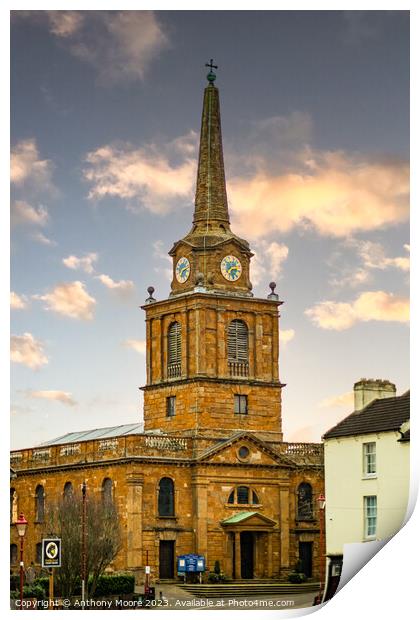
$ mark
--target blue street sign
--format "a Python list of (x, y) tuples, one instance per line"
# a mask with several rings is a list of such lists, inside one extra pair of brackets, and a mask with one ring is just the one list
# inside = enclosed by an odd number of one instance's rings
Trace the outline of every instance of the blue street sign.
[(200, 555), (194, 554), (186, 554), (177, 557), (177, 573), (184, 573), (201, 572), (205, 571), (205, 557)]

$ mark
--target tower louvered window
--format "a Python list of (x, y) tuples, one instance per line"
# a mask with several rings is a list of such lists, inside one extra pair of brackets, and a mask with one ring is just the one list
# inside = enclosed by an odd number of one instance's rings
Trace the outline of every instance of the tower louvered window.
[(229, 372), (231, 376), (247, 376), (248, 374), (249, 361), (248, 356), (248, 329), (246, 323), (241, 320), (233, 320), (228, 327), (228, 360)]
[(170, 326), (168, 332), (168, 378), (181, 377), (181, 325), (177, 322), (173, 322)]

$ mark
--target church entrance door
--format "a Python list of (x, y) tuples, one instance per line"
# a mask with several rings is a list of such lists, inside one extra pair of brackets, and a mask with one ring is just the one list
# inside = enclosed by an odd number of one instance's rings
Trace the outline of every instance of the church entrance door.
[(254, 576), (254, 536), (252, 532), (248, 532), (244, 531), (246, 532), (241, 532), (240, 537), (241, 561), (241, 579), (252, 579)]
[(161, 540), (159, 546), (159, 575), (160, 579), (174, 579), (174, 563), (175, 555), (174, 551), (175, 541), (171, 541)]
[(299, 559), (301, 563), (301, 570), (308, 578), (312, 577), (312, 542), (299, 542)]

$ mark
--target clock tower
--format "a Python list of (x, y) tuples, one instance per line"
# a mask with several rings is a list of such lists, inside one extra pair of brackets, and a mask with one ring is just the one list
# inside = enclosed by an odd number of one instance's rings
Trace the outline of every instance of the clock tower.
[(219, 94), (214, 82), (216, 77), (211, 68), (207, 76), (208, 84), (204, 92), (194, 214), (191, 230), (182, 239), (175, 242), (169, 253), (173, 260), (173, 276), (169, 298), (161, 301), (153, 299), (153, 288), (149, 288), (149, 297), (143, 307), (146, 313), (146, 341), (147, 383), (144, 387), (144, 414), (145, 430), (226, 437), (237, 431), (251, 431), (267, 439), (282, 440), (281, 411), (281, 384), (279, 380), (278, 357), (279, 346), (278, 307), (282, 303), (274, 291), (275, 283), (270, 283), (271, 293), (264, 299), (254, 297), (250, 277), (250, 262), (253, 255), (247, 241), (235, 235), (230, 226), (223, 157)]

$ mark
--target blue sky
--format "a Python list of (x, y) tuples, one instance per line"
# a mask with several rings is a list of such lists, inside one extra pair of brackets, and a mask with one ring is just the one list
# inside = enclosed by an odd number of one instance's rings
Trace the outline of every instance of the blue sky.
[(186, 234), (191, 223), (199, 128), (206, 62), (213, 57), (218, 69), (228, 193), (233, 231), (249, 240), (255, 253), (253, 271), (254, 295), (265, 296), (273, 278), (282, 299), (280, 357), (281, 379), (287, 386), (283, 393), (283, 428), (287, 440), (314, 440), (351, 410), (351, 388), (361, 376), (394, 380), (400, 393), (408, 388), (408, 288), (409, 21), (407, 12), (312, 11), (242, 12), (21, 11), (12, 16), (11, 74), (12, 184), (11, 223), (12, 305), (12, 447), (26, 447), (70, 431), (139, 421), (143, 412), (140, 387), (145, 381), (143, 301), (151, 284), (160, 300), (168, 295), (170, 263), (166, 254), (173, 242)]

